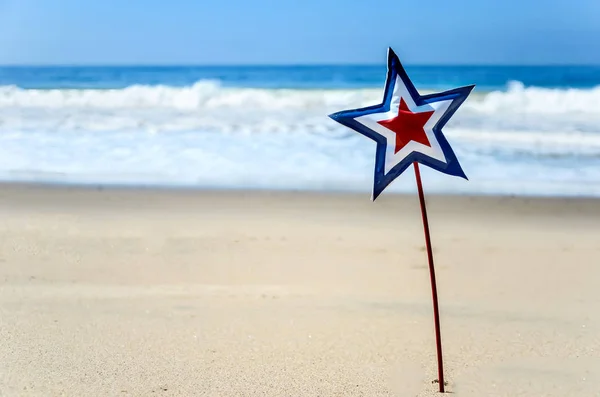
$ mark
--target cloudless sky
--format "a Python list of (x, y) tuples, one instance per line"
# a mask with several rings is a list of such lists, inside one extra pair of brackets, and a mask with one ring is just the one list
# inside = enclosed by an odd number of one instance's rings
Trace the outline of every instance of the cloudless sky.
[(0, 0), (0, 64), (296, 64), (319, 63), (380, 63), (385, 61), (387, 47), (391, 45), (407, 64), (600, 64), (600, 0), (387, 0), (44, 0)]

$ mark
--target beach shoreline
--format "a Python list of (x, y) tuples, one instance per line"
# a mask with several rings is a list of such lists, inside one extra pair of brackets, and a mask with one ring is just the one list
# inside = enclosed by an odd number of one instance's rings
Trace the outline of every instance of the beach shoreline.
[[(418, 197), (410, 194), (384, 194), (373, 203), (365, 193), (208, 190), (0, 184), (0, 356), (0, 396), (93, 395), (312, 395), (435, 396), (436, 366), (431, 296)], [(449, 390), (460, 396), (589, 396), (597, 394), (600, 322), (594, 314), (600, 301), (599, 280), (600, 203), (597, 199), (427, 195), (439, 290), (446, 375)]]
[[(166, 196), (170, 195), (193, 196), (223, 197), (239, 195), (245, 197), (261, 197), (284, 196), (291, 197), (295, 196), (306, 197), (316, 200), (320, 198), (345, 198), (351, 200), (372, 201), (368, 191), (335, 189), (249, 188), (224, 188), (205, 186), (157, 184), (120, 184), (49, 182), (12, 181), (0, 181), (0, 191), (12, 195), (23, 193), (24, 197), (33, 193), (54, 192), (58, 194), (74, 193), (79, 194), (93, 193), (124, 194), (132, 196), (138, 194), (148, 193), (153, 195)], [(500, 201), (512, 200), (517, 203), (534, 201), (542, 203), (563, 202), (586, 205), (592, 204), (600, 200), (600, 196), (580, 194), (560, 195), (562, 194), (524, 193), (520, 194), (493, 192), (449, 192), (445, 193), (429, 192), (425, 185), (425, 193), (427, 197), (437, 201), (442, 200), (476, 200)], [(386, 191), (376, 202), (389, 201), (398, 198), (402, 200), (412, 197), (417, 197), (416, 186), (414, 192), (404, 191)]]

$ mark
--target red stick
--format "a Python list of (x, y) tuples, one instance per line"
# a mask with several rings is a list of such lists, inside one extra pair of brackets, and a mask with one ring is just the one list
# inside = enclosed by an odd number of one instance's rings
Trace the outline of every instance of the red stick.
[(438, 304), (436, 281), (435, 274), (433, 256), (431, 245), (429, 227), (426, 209), (425, 199), (422, 184), (419, 167), (417, 162), (414, 162), (414, 166), (417, 185), (423, 222), (429, 266), (432, 292), (434, 315), (436, 338), (438, 368), (439, 388), (440, 393), (444, 393), (444, 387), (445, 385), (443, 372), (442, 347), (440, 329), (439, 311)]

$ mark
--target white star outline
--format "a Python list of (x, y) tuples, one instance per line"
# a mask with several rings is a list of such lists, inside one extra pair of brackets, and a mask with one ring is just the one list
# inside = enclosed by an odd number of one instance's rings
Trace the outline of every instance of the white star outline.
[[(372, 113), (354, 118), (355, 121), (361, 124), (386, 138), (386, 146), (384, 168), (384, 173), (387, 174), (398, 164), (413, 152), (419, 152), (434, 159), (447, 164), (447, 160), (435, 134), (432, 130), (449, 107), (453, 100), (446, 100), (417, 106), (400, 76), (396, 76), (394, 84), (390, 108), (389, 112)], [(397, 117), (401, 98), (403, 99), (411, 112), (416, 113), (432, 111), (434, 112), (423, 127), (426, 135), (431, 146), (424, 145), (418, 142), (410, 140), (398, 153), (394, 153), (395, 149), (396, 133), (378, 123), (378, 121), (387, 120)]]

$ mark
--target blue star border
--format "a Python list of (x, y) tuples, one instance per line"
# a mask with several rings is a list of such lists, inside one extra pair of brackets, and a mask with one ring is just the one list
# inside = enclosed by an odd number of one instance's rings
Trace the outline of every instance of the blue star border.
[[(387, 186), (416, 161), (443, 173), (468, 179), (458, 161), (450, 145), (441, 131), (443, 127), (467, 98), (475, 85), (466, 86), (438, 93), (421, 96), (408, 76), (398, 57), (390, 46), (388, 54), (387, 76), (384, 91), (384, 97), (382, 103), (367, 107), (341, 111), (329, 115), (329, 117), (341, 124), (377, 142), (372, 200), (374, 201), (383, 191)], [(446, 159), (445, 163), (419, 152), (412, 152), (386, 174), (384, 170), (386, 146), (387, 142), (385, 137), (354, 120), (355, 118), (369, 114), (389, 112), (397, 76), (402, 79), (410, 95), (417, 106), (441, 101), (452, 100), (448, 108), (432, 129), (434, 134), (438, 141)]]

